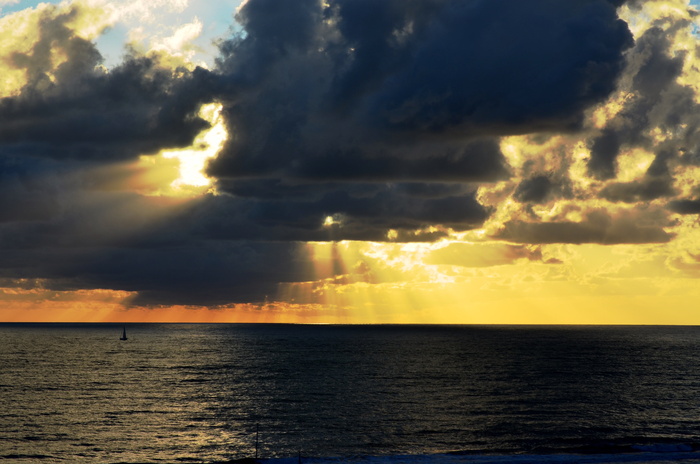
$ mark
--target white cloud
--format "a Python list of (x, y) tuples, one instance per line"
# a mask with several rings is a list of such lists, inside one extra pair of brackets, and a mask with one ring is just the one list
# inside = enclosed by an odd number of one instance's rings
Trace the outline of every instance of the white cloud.
[(151, 0), (147, 1), (137, 0), (124, 0), (120, 1), (100, 0), (89, 0), (88, 4), (101, 7), (111, 12), (113, 22), (120, 22), (142, 24), (154, 23), (161, 20), (164, 13), (181, 13), (188, 7), (188, 0)]

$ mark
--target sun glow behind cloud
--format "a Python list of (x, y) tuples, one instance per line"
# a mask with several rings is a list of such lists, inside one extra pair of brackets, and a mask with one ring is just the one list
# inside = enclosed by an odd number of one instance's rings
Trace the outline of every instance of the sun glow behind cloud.
[(191, 148), (184, 150), (169, 150), (161, 152), (161, 156), (167, 159), (172, 158), (178, 159), (180, 163), (179, 177), (170, 184), (174, 191), (192, 191), (192, 188), (209, 188), (213, 181), (204, 174), (207, 161), (215, 157), (226, 142), (227, 134), (221, 115), (222, 104), (212, 103), (202, 106), (199, 115), (211, 124), (211, 128), (204, 131), (196, 137)]
[(198, 134), (191, 146), (183, 149), (164, 150), (156, 155), (142, 155), (134, 170), (139, 173), (140, 184), (139, 190), (146, 195), (160, 195), (187, 198), (213, 192), (212, 179), (206, 176), (205, 171), (208, 161), (216, 157), (226, 141), (228, 136), (221, 115), (221, 105), (217, 103), (211, 103), (202, 106), (198, 114), (212, 126)]

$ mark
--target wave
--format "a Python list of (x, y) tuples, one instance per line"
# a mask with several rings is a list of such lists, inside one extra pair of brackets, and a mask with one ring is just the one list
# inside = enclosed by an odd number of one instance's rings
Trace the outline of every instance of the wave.
[[(572, 454), (538, 455), (477, 455), (461, 456), (445, 454), (441, 455), (412, 455), (378, 456), (335, 457), (311, 458), (277, 458), (258, 460), (259, 464), (322, 464), (609, 464), (628, 463), (651, 464), (669, 464), (673, 463), (696, 464), (700, 463), (700, 456), (696, 453), (667, 453), (659, 455), (658, 453), (653, 453), (584, 455)], [(227, 461), (233, 463), (242, 461)]]
[(511, 453), (504, 450), (478, 451), (458, 451), (439, 454), (411, 455), (393, 455), (379, 456), (365, 455), (338, 457), (307, 457), (301, 456), (282, 458), (261, 459), (257, 461), (250, 459), (227, 461), (219, 464), (257, 463), (264, 464), (425, 464), (574, 464), (605, 464), (628, 463), (653, 464), (668, 464), (681, 462), (685, 464), (700, 464), (700, 442), (678, 443), (662, 442), (638, 444), (602, 443), (562, 448), (538, 448), (528, 453)]

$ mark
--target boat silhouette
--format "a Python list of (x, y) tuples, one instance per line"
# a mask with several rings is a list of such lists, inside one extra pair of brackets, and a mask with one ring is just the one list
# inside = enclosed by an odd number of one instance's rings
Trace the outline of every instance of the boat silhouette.
[(125, 326), (123, 329), (123, 333), (121, 337), (120, 336), (120, 340), (125, 341), (123, 340), (127, 340), (126, 331)]

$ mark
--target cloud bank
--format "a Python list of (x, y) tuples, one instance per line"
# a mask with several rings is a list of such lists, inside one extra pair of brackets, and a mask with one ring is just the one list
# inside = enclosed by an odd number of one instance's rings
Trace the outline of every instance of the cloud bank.
[[(628, 16), (641, 12), (642, 5), (617, 1), (493, 0), (303, 0), (291, 2), (247, 0), (235, 15), (242, 32), (221, 41), (217, 63), (209, 70), (170, 56), (166, 49), (126, 50), (122, 63), (107, 69), (94, 40), (114, 19), (97, 5), (77, 2), (47, 5), (0, 18), (4, 36), (24, 27), (30, 40), (0, 49), (0, 69), (7, 76), (0, 100), (0, 279), (37, 279), (54, 289), (106, 288), (137, 292), (137, 304), (223, 304), (264, 299), (275, 294), (278, 284), (314, 280), (313, 264), (303, 243), (345, 240), (416, 242), (462, 237), (479, 230), (481, 239), (511, 243), (495, 257), (459, 258), (463, 263), (510, 263), (519, 256), (532, 256), (523, 245), (668, 243), (675, 238), (674, 217), (698, 214), (700, 191), (687, 173), (699, 165), (697, 90), (688, 64), (695, 49), (679, 45), (691, 35), (693, 12), (686, 7), (679, 16), (651, 15), (651, 23), (631, 28)], [(135, 182), (128, 166), (166, 150), (187, 148), (211, 124), (199, 115), (201, 105), (219, 103), (228, 136), (222, 149), (205, 170), (217, 191), (186, 202), (145, 195), (130, 187)], [(444, 253), (433, 262), (457, 264)]]

